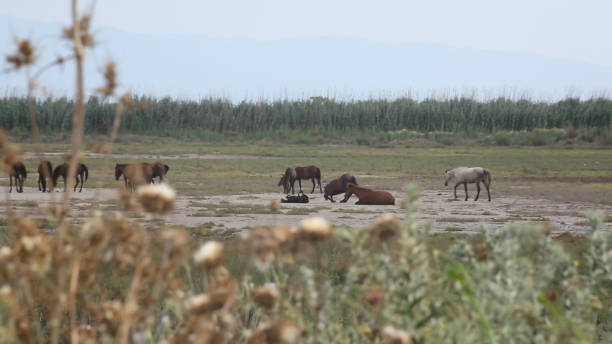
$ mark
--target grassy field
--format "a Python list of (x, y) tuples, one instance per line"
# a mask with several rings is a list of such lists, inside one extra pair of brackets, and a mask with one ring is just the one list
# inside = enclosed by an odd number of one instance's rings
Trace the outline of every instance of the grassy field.
[[(395, 188), (399, 191), (405, 183), (415, 183), (424, 185), (441, 184), (444, 170), (458, 166), (485, 166), (492, 172), (494, 188), (502, 192), (612, 204), (612, 157), (610, 148), (592, 146), (574, 147), (493, 147), (479, 146), (417, 147), (398, 145), (382, 148), (354, 145), (296, 145), (259, 143), (255, 144), (234, 143), (224, 144), (214, 144), (202, 142), (182, 142), (170, 139), (153, 140), (147, 137), (134, 137), (129, 143), (124, 140), (115, 146), (114, 153), (120, 155), (111, 158), (107, 170), (102, 169), (103, 161), (102, 156), (86, 156), (83, 160), (90, 168), (89, 186), (100, 185), (106, 187), (116, 185), (113, 175), (115, 162), (163, 161), (171, 167), (168, 177), (174, 187), (183, 193), (193, 195), (232, 194), (239, 192), (278, 192), (276, 184), (285, 168), (312, 164), (321, 167), (324, 182), (347, 172), (359, 176), (367, 183), (373, 183), (380, 188)], [(67, 144), (45, 144), (45, 152), (61, 153), (68, 149)], [(35, 183), (36, 158), (25, 161), (31, 176), (26, 183)], [(34, 147), (29, 144), (22, 144), (23, 151), (34, 152)], [(96, 144), (89, 143), (89, 152), (96, 152)], [(61, 161), (61, 157), (52, 158), (53, 165)]]
[[(83, 160), (90, 168), (89, 189), (98, 185), (108, 193), (123, 182), (114, 180), (113, 166), (116, 162), (162, 161), (170, 165), (168, 181), (178, 191), (177, 208), (190, 208), (190, 214), (178, 209), (178, 218), (188, 218), (198, 225), (175, 225), (169, 217), (137, 211), (123, 211), (125, 218), (117, 215), (123, 208), (111, 198), (99, 203), (107, 213), (95, 215), (91, 201), (78, 194), (73, 195), (73, 207), (66, 231), (70, 242), (50, 269), (58, 224), (50, 215), (40, 216), (39, 201), (30, 199), (11, 202), (16, 215), (29, 214), (40, 231), (33, 232), (27, 222), (0, 221), (0, 245), (4, 259), (19, 260), (18, 270), (7, 270), (11, 265), (0, 265), (1, 300), (19, 295), (39, 312), (27, 322), (31, 336), (41, 341), (55, 331), (46, 325), (49, 319), (59, 319), (60, 338), (69, 338), (69, 317), (52, 311), (68, 282), (82, 286), (69, 297), (79, 306), (71, 314), (95, 331), (81, 333), (82, 338), (112, 341), (117, 338), (127, 306), (134, 312), (133, 335), (142, 335), (151, 343), (192, 333), (205, 337), (196, 324), (214, 324), (226, 342), (254, 338), (261, 331), (276, 331), (274, 326), (294, 326), (305, 343), (332, 342), (384, 342), (390, 340), (390, 325), (415, 343), (438, 342), (472, 343), (477, 342), (503, 343), (518, 336), (531, 339), (536, 331), (542, 343), (557, 342), (566, 337), (572, 342), (607, 342), (610, 338), (610, 290), (605, 271), (610, 266), (607, 231), (599, 231), (597, 236), (562, 234), (555, 238), (546, 235), (552, 217), (574, 215), (587, 227), (594, 221), (572, 207), (579, 203), (583, 210), (609, 206), (612, 199), (611, 150), (594, 146), (551, 147), (423, 146), (393, 145), (379, 148), (360, 145), (286, 145), (261, 142), (218, 144), (135, 137), (118, 142), (106, 169), (94, 143), (89, 144)], [(349, 171), (363, 184), (397, 192), (404, 200), (413, 198), (401, 191), (407, 183), (418, 184), (432, 198), (455, 210), (437, 219), (446, 231), (427, 235), (428, 222), (415, 221), (414, 205), (381, 209), (341, 208), (321, 201), (305, 207), (271, 210), (262, 193), (277, 199), (280, 188), (275, 185), (286, 167), (311, 164), (322, 167), (323, 182)], [(283, 227), (259, 227), (256, 219), (241, 227), (229, 227), (222, 222), (240, 217), (264, 216), (297, 222), (325, 210), (339, 221), (376, 218), (383, 211), (405, 220), (401, 226), (396, 220), (375, 224), (365, 219), (353, 227), (338, 225), (323, 240), (300, 224), (289, 239), (282, 239)], [(458, 165), (485, 166), (493, 172), (493, 202), (448, 202), (452, 188), (442, 189), (444, 170)], [(224, 250), (223, 265), (208, 269), (194, 262), (194, 252), (210, 241), (220, 241)], [(506, 230), (486, 231), (469, 237), (461, 233), (467, 225), (477, 225), (483, 218), (509, 225)], [(514, 195), (519, 199), (537, 198), (549, 203), (546, 214), (540, 205), (518, 208), (512, 201), (501, 204), (501, 196)], [(44, 148), (54, 165), (61, 161), (67, 144), (46, 144)], [(31, 156), (25, 160), (29, 173), (27, 186), (35, 186), (36, 157)], [(257, 294), (263, 286), (271, 286), (281, 294), (262, 301)], [(0, 315), (16, 314), (14, 303), (0, 303)], [(221, 298), (217, 306), (198, 306), (196, 301)], [(140, 277), (144, 286), (136, 297), (131, 292)], [(568, 201), (573, 214), (553, 208)], [(609, 226), (612, 214), (602, 214), (600, 226)], [(33, 145), (21, 144), (22, 152), (34, 153)], [(533, 221), (537, 224), (508, 224), (520, 219)], [(0, 322), (0, 328), (10, 333), (12, 324)], [(471, 335), (464, 338), (453, 337), (468, 328)], [(64, 282), (59, 288), (43, 280)], [(512, 216), (500, 215), (507, 205)], [(138, 306), (129, 306), (134, 297)], [(41, 195), (31, 189), (33, 198)], [(309, 191), (310, 181), (302, 184)], [(83, 278), (73, 277), (78, 270)]]

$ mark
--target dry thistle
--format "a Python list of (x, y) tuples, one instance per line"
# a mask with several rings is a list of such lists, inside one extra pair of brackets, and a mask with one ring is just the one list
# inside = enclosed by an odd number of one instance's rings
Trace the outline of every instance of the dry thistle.
[(102, 96), (107, 97), (112, 95), (117, 85), (116, 80), (116, 70), (114, 61), (108, 61), (105, 66), (104, 76), (106, 83), (103, 87), (96, 89)]
[(273, 232), (272, 228), (268, 227), (255, 227), (243, 238), (245, 254), (250, 257), (255, 266), (261, 269), (265, 269), (275, 259), (277, 251), (279, 250), (279, 242)]
[(300, 237), (314, 242), (319, 241), (324, 239), (330, 235), (332, 231), (332, 226), (324, 218), (320, 217), (313, 217), (302, 220), (300, 224), (299, 231)]
[[(90, 23), (90, 17), (86, 15), (83, 15), (77, 24), (79, 27), (79, 32), (81, 36), (80, 38), (82, 46), (93, 46), (95, 42), (93, 34), (89, 33)], [(63, 30), (63, 37), (69, 40), (74, 40), (74, 27), (65, 27)]]
[(176, 191), (166, 184), (157, 184), (155, 185), (146, 185), (138, 187), (137, 191), (136, 191), (138, 199), (145, 210), (149, 212), (158, 213), (164, 213), (174, 209), (174, 205), (176, 197)]
[(286, 344), (301, 343), (302, 332), (294, 323), (283, 321), (274, 323), (262, 325), (251, 335), (247, 338), (246, 344)]
[(278, 212), (280, 209), (280, 203), (276, 200), (272, 200), (269, 204), (269, 209), (273, 212)]
[(370, 238), (375, 239), (388, 242), (398, 237), (400, 232), (401, 228), (400, 222), (398, 218), (391, 214), (384, 214), (384, 215), (377, 217), (374, 222), (370, 228)]
[(412, 344), (413, 342), (410, 335), (404, 331), (395, 328), (390, 326), (386, 326), (383, 330), (383, 335), (385, 339), (384, 344)]
[(216, 241), (209, 241), (204, 244), (194, 253), (193, 258), (196, 264), (209, 270), (213, 269), (221, 265), (223, 261), (224, 252), (223, 249), (223, 244)]
[(483, 243), (479, 243), (474, 246), (473, 251), (475, 256), (478, 261), (484, 261), (488, 259), (489, 257), (489, 253), (487, 248)]
[(263, 308), (270, 309), (274, 307), (276, 303), (280, 298), (280, 294), (275, 284), (270, 283), (256, 289), (251, 292), (251, 296), (254, 301)]
[(34, 49), (29, 40), (16, 40), (17, 47), (17, 51), (12, 55), (7, 56), (6, 60), (10, 64), (12, 64), (15, 69), (19, 69), (20, 67), (33, 64), (35, 60)]
[(375, 306), (384, 301), (385, 297), (385, 291), (380, 285), (376, 284), (371, 286), (365, 291), (364, 296), (364, 300), (369, 304), (373, 306)]

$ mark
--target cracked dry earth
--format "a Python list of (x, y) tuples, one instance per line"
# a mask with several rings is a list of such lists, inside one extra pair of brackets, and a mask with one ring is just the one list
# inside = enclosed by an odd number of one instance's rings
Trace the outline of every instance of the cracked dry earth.
[[(405, 219), (405, 212), (400, 205), (404, 197), (402, 192), (392, 192), (396, 199), (396, 206), (382, 206), (354, 205), (357, 199), (354, 195), (347, 203), (333, 203), (324, 200), (323, 195), (317, 192), (309, 195), (311, 201), (307, 204), (290, 204), (282, 203), (280, 212), (276, 214), (270, 213), (268, 206), (272, 200), (280, 200), (284, 195), (277, 193), (246, 193), (234, 195), (220, 195), (200, 197), (178, 196), (175, 212), (162, 216), (137, 216), (137, 220), (145, 224), (154, 220), (163, 219), (166, 224), (193, 227), (205, 225), (212, 230), (228, 231), (235, 234), (258, 225), (284, 224), (296, 225), (306, 216), (322, 216), (335, 225), (340, 226), (361, 227), (369, 225), (374, 218), (384, 213), (392, 213), (401, 219)], [(584, 202), (561, 202), (544, 199), (509, 196), (493, 194), (492, 202), (486, 201), (486, 192), (477, 202), (473, 201), (474, 193), (470, 192), (470, 200), (463, 201), (462, 192), (458, 192), (460, 200), (456, 201), (452, 199), (452, 189), (434, 188), (422, 189), (417, 205), (417, 221), (421, 223), (431, 222), (433, 233), (477, 234), (482, 226), (489, 231), (495, 231), (510, 223), (542, 223), (547, 222), (555, 235), (563, 233), (586, 234), (589, 229), (585, 214), (588, 210), (602, 209), (608, 216), (612, 214), (612, 206), (600, 205)], [(80, 214), (75, 222), (83, 221), (89, 213), (92, 201), (96, 196), (108, 210), (116, 207), (113, 202), (118, 197), (117, 189), (107, 188), (98, 189), (97, 197), (94, 189), (87, 188), (81, 193), (72, 193), (74, 214)], [(40, 193), (37, 189), (25, 187), (25, 192), (7, 194), (16, 209), (35, 216), (40, 215), (37, 205), (51, 202), (52, 195), (48, 193)], [(612, 223), (608, 222), (603, 224), (604, 230), (612, 230)], [(61, 199), (63, 193), (55, 192), (56, 199)], [(2, 206), (0, 213), (5, 216), (6, 208)], [(340, 200), (342, 195), (337, 195), (335, 200)]]

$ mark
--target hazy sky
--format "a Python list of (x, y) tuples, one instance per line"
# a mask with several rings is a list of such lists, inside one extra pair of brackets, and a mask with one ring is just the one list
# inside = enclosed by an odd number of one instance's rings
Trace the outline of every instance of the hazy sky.
[[(261, 40), (302, 37), (354, 37), (392, 43), (429, 43), (491, 50), (517, 52), (578, 60), (612, 67), (612, 45), (609, 40), (612, 29), (612, 1), (606, 0), (429, 0), (414, 1), (312, 0), (306, 1), (276, 0), (217, 0), (213, 1), (193, 0), (98, 0), (95, 4), (95, 27), (111, 27), (136, 33), (195, 33), (213, 37), (240, 37)], [(69, 0), (5, 0), (0, 7), (0, 13), (20, 18), (66, 23), (68, 19)], [(90, 1), (80, 1), (84, 10), (92, 7)]]

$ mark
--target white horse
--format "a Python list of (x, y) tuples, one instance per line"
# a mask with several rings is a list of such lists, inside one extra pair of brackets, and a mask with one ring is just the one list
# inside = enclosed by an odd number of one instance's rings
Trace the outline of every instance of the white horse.
[(446, 171), (444, 176), (445, 182), (445, 186), (448, 186), (448, 182), (452, 179), (455, 179), (454, 194), (455, 199), (457, 199), (457, 195), (456, 190), (459, 185), (464, 184), (465, 190), (465, 201), (468, 201), (467, 183), (476, 183), (477, 189), (477, 194), (474, 201), (478, 200), (480, 192), (480, 181), (484, 184), (488, 194), (488, 201), (491, 201), (491, 198), (489, 188), (492, 178), (490, 172), (486, 169), (479, 167), (458, 167), (447, 171)]

